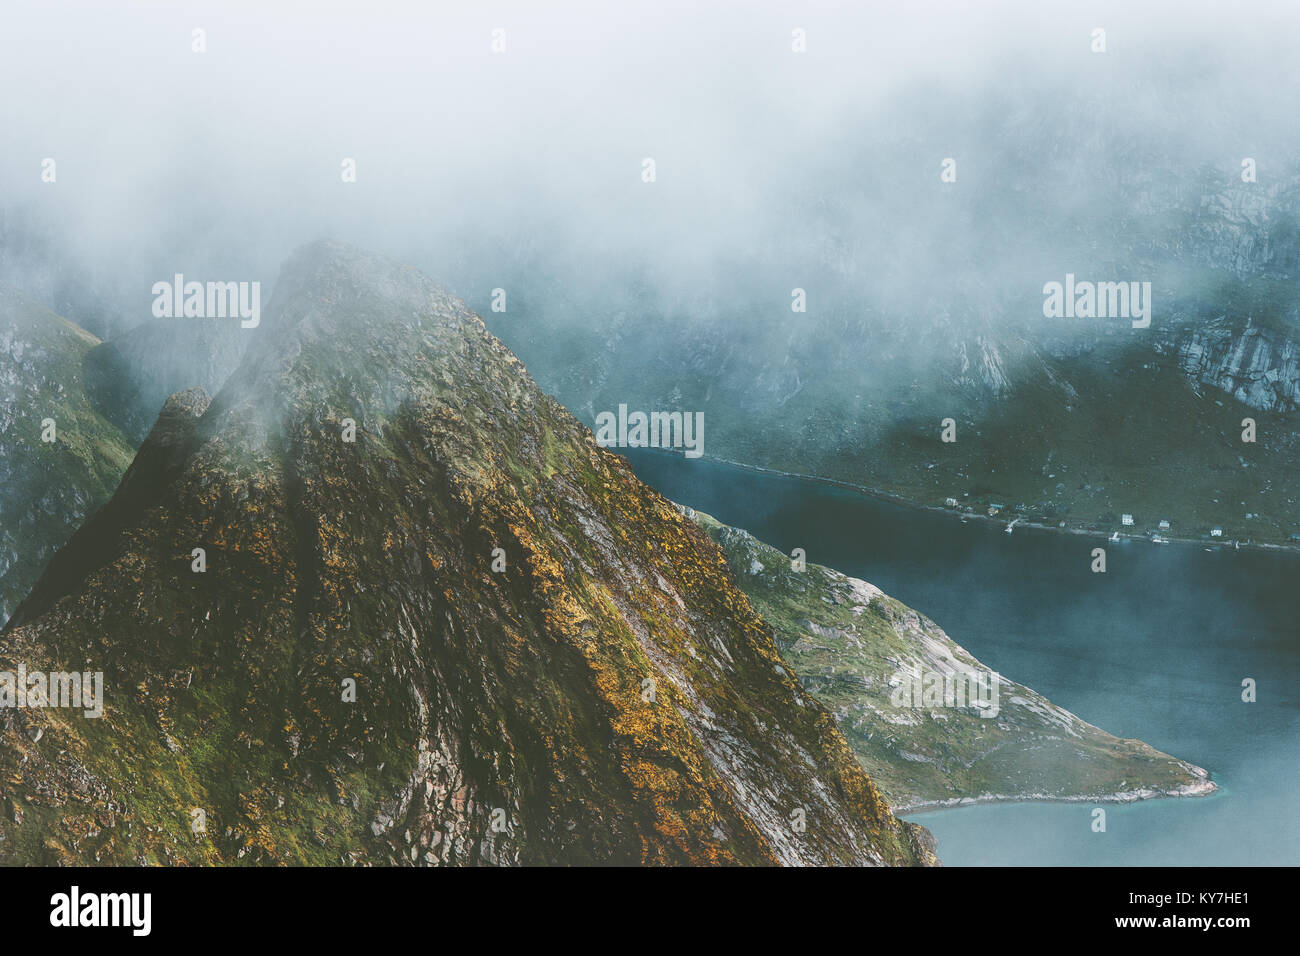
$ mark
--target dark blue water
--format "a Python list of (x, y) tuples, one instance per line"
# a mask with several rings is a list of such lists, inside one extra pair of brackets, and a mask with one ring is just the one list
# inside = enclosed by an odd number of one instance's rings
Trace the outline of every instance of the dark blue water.
[[(930, 617), (982, 662), (1115, 735), (1140, 739), (1209, 770), (1222, 792), (1207, 798), (1160, 799), (1127, 806), (1106, 805), (1107, 832), (1094, 833), (1089, 804), (1018, 804), (979, 806), (917, 815), (935, 834), (946, 865), (1007, 864), (1300, 864), (1300, 556), (1097, 539), (1017, 528), (1011, 536), (981, 522), (909, 509), (832, 485), (660, 452), (627, 450), (638, 475), (666, 496), (747, 530), (784, 552), (802, 546), (810, 560), (867, 580)], [(1106, 547), (1108, 572), (1092, 573), (1092, 548)], [(1258, 702), (1245, 704), (1241, 698), (1243, 678), (1256, 680)]]

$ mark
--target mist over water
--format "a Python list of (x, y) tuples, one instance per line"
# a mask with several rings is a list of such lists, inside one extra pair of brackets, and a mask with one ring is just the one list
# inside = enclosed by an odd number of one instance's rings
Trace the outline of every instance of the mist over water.
[[(1209, 770), (1221, 791), (1207, 798), (1160, 799), (1127, 806), (1106, 804), (1107, 833), (1091, 832), (1093, 803), (988, 805), (918, 814), (914, 818), (935, 832), (944, 864), (1294, 865), (1300, 857), (1300, 568), (1300, 556), (1138, 542), (1107, 543), (1095, 538), (1018, 528), (1008, 537), (999, 526), (905, 508), (831, 485), (663, 453), (631, 450), (628, 455), (640, 477), (674, 501), (698, 508), (788, 553), (803, 547), (809, 560), (866, 580), (930, 618), (985, 665), (1047, 696), (1052, 702), (1119, 737), (1132, 737)], [(1107, 573), (1091, 573), (1091, 549), (1107, 546)], [(1243, 703), (1241, 680), (1257, 681), (1258, 701)]]

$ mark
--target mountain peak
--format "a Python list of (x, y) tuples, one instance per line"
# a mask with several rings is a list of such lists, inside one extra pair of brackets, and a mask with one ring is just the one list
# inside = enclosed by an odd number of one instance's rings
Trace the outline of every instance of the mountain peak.
[(297, 330), (304, 322), (318, 333), (337, 332), (384, 319), (396, 329), (422, 328), (434, 316), (482, 327), (481, 320), (456, 298), (417, 269), (332, 239), (322, 239), (298, 247), (282, 265), (266, 319), (275, 331)]
[[(99, 721), (52, 710), (4, 711), (0, 772), (33, 807), (26, 824), (0, 823), (0, 857), (12, 862), (85, 857), (123, 862), (644, 863), (910, 863), (934, 861), (921, 829), (895, 819), (824, 709), (802, 690), (713, 543), (544, 393), (472, 312), (417, 271), (326, 241), (299, 249), (285, 266), (268, 313), (268, 333), (208, 405), (198, 391), (172, 397), (116, 496), (59, 556), (0, 643), (0, 664), (76, 662), (105, 673), (109, 709)], [(189, 825), (195, 808), (209, 821), (198, 840)]]

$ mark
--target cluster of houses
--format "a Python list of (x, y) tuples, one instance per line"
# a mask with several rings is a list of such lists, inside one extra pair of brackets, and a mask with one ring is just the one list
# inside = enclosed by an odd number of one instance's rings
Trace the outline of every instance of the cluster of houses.
[[(1157, 530), (1152, 536), (1152, 541), (1156, 543), (1165, 543), (1168, 539), (1161, 534), (1167, 532), (1172, 528), (1169, 519), (1160, 519), (1157, 525)], [(1222, 538), (1224, 529), (1220, 526), (1213, 526), (1209, 531), (1209, 538)], [(1126, 526), (1133, 526), (1135, 522), (1133, 516), (1129, 514), (1122, 514), (1121, 519), (1122, 524)]]
[[(1170, 531), (1171, 525), (1168, 519), (1160, 519), (1157, 527), (1157, 531), (1151, 535), (1151, 540), (1155, 543), (1165, 543), (1167, 539), (1160, 533)], [(1126, 527), (1131, 527), (1135, 525), (1135, 520), (1133, 515), (1128, 513), (1121, 514), (1121, 524)]]
[[(1165, 534), (1171, 531), (1171, 523), (1169, 519), (1163, 518), (1158, 521), (1156, 530), (1150, 533), (1150, 540), (1154, 543), (1160, 544), (1169, 542)], [(1006, 509), (1006, 504), (992, 501), (987, 504), (986, 512), (988, 517), (995, 517)], [(1123, 527), (1130, 528), (1136, 525), (1134, 514), (1124, 513), (1119, 518)], [(952, 509), (963, 508), (957, 497), (947, 497), (944, 501), (945, 507)], [(1221, 539), (1224, 533), (1222, 526), (1214, 526), (1209, 529), (1208, 538)], [(1289, 534), (1289, 541), (1300, 544), (1300, 532)], [(1015, 506), (1015, 511), (1023, 516), (1026, 510), (1024, 503)], [(968, 513), (974, 513), (974, 508), (967, 506), (963, 510)], [(1111, 536), (1112, 540), (1118, 540), (1120, 533), (1114, 532)], [(1066, 523), (1062, 520), (1058, 523), (1059, 527), (1065, 527)], [(1258, 517), (1258, 515), (1247, 514), (1247, 518)]]
[[(1168, 538), (1164, 535), (1172, 529), (1170, 519), (1163, 518), (1158, 521), (1156, 530), (1149, 535), (1153, 543), (1167, 543)], [(1006, 509), (1006, 505), (1000, 502), (990, 501), (985, 511), (988, 517), (995, 517)], [(1136, 520), (1133, 514), (1123, 513), (1120, 517), (1121, 524), (1125, 527), (1135, 527)], [(946, 497), (944, 503), (947, 508), (956, 509), (961, 507), (960, 501), (955, 497)], [(1213, 526), (1209, 532), (1209, 538), (1222, 538), (1224, 529), (1220, 526)], [(1300, 542), (1300, 533), (1290, 535), (1291, 540)], [(1017, 511), (1023, 514), (1026, 507), (1022, 504), (1017, 506)], [(1118, 531), (1111, 535), (1113, 540), (1118, 540)], [(971, 513), (974, 509), (968, 506), (964, 510)], [(1059, 527), (1065, 527), (1065, 521), (1059, 521)]]
[[(1166, 543), (1170, 540), (1163, 534), (1171, 530), (1170, 520), (1161, 518), (1157, 524), (1157, 530), (1150, 535), (1152, 542), (1157, 544)], [(1135, 525), (1135, 519), (1132, 514), (1124, 513), (1121, 517), (1121, 524), (1126, 527), (1131, 527)], [(1222, 528), (1216, 527), (1211, 530), (1211, 535), (1217, 537), (1222, 536)]]

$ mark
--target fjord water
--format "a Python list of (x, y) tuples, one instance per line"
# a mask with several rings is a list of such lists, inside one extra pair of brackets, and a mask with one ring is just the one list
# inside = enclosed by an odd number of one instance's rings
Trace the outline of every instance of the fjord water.
[[(1122, 542), (1017, 527), (1009, 536), (999, 526), (900, 506), (831, 484), (662, 452), (625, 449), (639, 477), (672, 500), (705, 511), (788, 553), (801, 546), (811, 561), (869, 581), (935, 621), (982, 662), (1117, 736), (1141, 738), (1157, 748), (1208, 769), (1221, 790), (1211, 797), (1158, 799), (1128, 804), (991, 803), (916, 815), (937, 837), (945, 865), (1295, 865), (1300, 857), (1300, 555)], [(1092, 573), (1092, 549), (1106, 547), (1107, 573)], [(1094, 805), (1106, 808), (1106, 832), (1092, 832)], [(1258, 702), (1241, 701), (1244, 678), (1257, 681)]]

